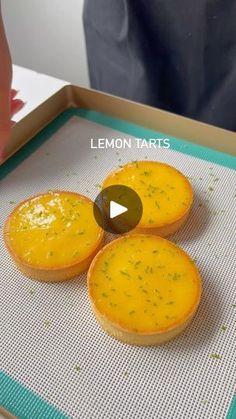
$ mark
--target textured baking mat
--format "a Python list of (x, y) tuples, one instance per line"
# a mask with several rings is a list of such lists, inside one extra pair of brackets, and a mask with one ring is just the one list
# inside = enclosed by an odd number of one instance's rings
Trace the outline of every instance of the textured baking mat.
[(236, 275), (235, 246), (236, 183), (235, 158), (179, 140), (171, 139), (171, 149), (138, 149), (132, 138), (133, 149), (90, 150), (90, 139), (104, 138), (152, 137), (160, 139), (163, 135), (92, 112), (80, 111), (69, 111), (56, 120), (0, 169), (0, 182), (1, 203), (0, 222), (1, 226), (15, 204), (33, 194), (51, 189), (63, 189), (76, 191), (94, 198), (99, 191), (99, 185), (110, 171), (131, 160), (148, 159), (166, 162), (176, 167), (189, 177), (194, 189), (195, 196), (193, 208), (187, 222), (180, 232), (171, 237), (195, 259), (203, 279), (203, 295), (198, 312), (192, 323), (183, 334), (170, 343), (154, 348), (131, 347), (113, 340), (100, 329), (91, 311), (87, 293), (85, 275), (67, 283), (57, 284), (46, 284), (34, 282), (22, 276), (12, 263), (5, 249), (1, 234), (0, 243), (0, 304), (1, 348), (0, 403), (20, 418), (107, 418), (214, 419), (235, 418), (235, 406), (232, 402), (236, 388)]

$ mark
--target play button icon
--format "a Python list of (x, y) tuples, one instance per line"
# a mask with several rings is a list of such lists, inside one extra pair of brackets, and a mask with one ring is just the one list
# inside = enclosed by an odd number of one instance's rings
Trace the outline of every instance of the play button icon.
[(141, 220), (143, 209), (141, 200), (137, 193), (132, 189), (124, 185), (113, 185), (102, 190), (95, 199), (93, 210), (95, 219), (99, 226), (103, 228), (106, 231), (115, 234), (124, 234), (134, 229)]
[(123, 205), (118, 204), (117, 202), (111, 201), (110, 204), (110, 218), (112, 219), (128, 211), (128, 208), (123, 206)]

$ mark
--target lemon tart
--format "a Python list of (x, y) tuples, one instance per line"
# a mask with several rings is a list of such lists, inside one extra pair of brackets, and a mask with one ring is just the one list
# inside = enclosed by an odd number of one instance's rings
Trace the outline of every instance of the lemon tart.
[(193, 200), (193, 193), (191, 185), (187, 178), (183, 174), (173, 167), (163, 163), (151, 161), (137, 161), (128, 164), (111, 173), (104, 181), (102, 187), (104, 189), (113, 185), (124, 185), (133, 189), (139, 196), (142, 202), (143, 208), (143, 212), (141, 220), (134, 230), (139, 233), (149, 233), (158, 235), (163, 237), (168, 236), (176, 232), (183, 224), (187, 219)]
[(88, 287), (92, 308), (98, 321), (104, 330), (117, 339), (132, 345), (157, 345), (172, 339), (184, 330), (191, 320), (199, 304), (201, 292), (201, 281), (199, 273), (195, 265), (187, 254), (179, 247), (165, 239), (154, 235), (131, 234), (120, 238), (105, 246), (95, 257), (88, 271)]
[(98, 226), (93, 217), (93, 203), (86, 197), (73, 192), (59, 191), (52, 191), (32, 197), (21, 203), (15, 208), (6, 221), (4, 228), (4, 239), (7, 247), (13, 260), (24, 275), (33, 279), (56, 282), (70, 279), (87, 270), (93, 258), (101, 247), (103, 242), (104, 234), (103, 230)]

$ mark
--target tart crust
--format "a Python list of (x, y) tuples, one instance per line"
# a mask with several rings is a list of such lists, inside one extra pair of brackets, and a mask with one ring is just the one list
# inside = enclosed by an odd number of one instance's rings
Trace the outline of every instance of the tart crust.
[[(127, 186), (135, 190), (141, 199), (143, 206), (143, 214), (140, 222), (132, 232), (148, 234), (151, 233), (162, 237), (166, 237), (173, 234), (182, 227), (188, 217), (193, 201), (193, 192), (191, 184), (185, 176), (179, 171), (173, 167), (164, 163), (153, 161), (136, 161), (125, 165), (109, 174), (107, 178), (103, 181), (102, 190), (112, 185), (121, 184)], [(111, 220), (112, 227), (115, 228)]]
[[(102, 247), (104, 239), (104, 233), (102, 229), (98, 227), (93, 217), (92, 202), (90, 199), (77, 193), (65, 191), (53, 191), (36, 195), (27, 199), (16, 206), (7, 219), (4, 226), (4, 241), (12, 259), (20, 271), (26, 276), (32, 279), (49, 282), (59, 282), (71, 279), (86, 271), (94, 257)], [(58, 257), (51, 256), (51, 262), (48, 262), (48, 254), (44, 254), (43, 247), (47, 246), (50, 239), (53, 246), (57, 246), (58, 250)], [(38, 230), (41, 244), (37, 245), (37, 232), (33, 234), (35, 247), (31, 248), (31, 244), (27, 240), (27, 230), (30, 235), (33, 229)], [(91, 244), (84, 251), (84, 244), (82, 255), (79, 254), (80, 246), (85, 240), (91, 240)], [(65, 256), (65, 252), (69, 253), (75, 246), (78, 251), (78, 256)], [(77, 206), (79, 206), (79, 211), (86, 212), (86, 218), (81, 219)], [(67, 209), (60, 220), (59, 216), (63, 213), (63, 205), (68, 205)], [(39, 261), (36, 261), (37, 255), (42, 249), (42, 255)], [(28, 245), (31, 249), (29, 259), (26, 255)], [(19, 233), (20, 237), (18, 245), (14, 240)], [(22, 241), (24, 236), (26, 237), (26, 246), (22, 245)], [(42, 238), (43, 230), (45, 230), (45, 238)], [(53, 216), (53, 223), (49, 222)], [(92, 228), (88, 227), (93, 223)], [(56, 243), (60, 239), (60, 244)], [(79, 236), (75, 237), (78, 232)]]
[[(152, 235), (130, 234), (121, 237), (105, 246), (95, 257), (88, 271), (88, 290), (92, 309), (100, 326), (110, 335), (121, 342), (139, 346), (154, 346), (162, 344), (172, 339), (181, 333), (191, 321), (199, 305), (201, 293), (201, 281), (199, 273), (195, 265), (187, 254), (179, 247), (163, 238)], [(150, 270), (145, 269), (146, 262)]]

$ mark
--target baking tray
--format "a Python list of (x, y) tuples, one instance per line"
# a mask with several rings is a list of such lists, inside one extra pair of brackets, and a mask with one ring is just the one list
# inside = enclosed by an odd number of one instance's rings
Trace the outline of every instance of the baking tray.
[[(1, 263), (0, 269), (1, 327), (2, 348), (1, 353), (0, 404), (12, 414), (21, 418), (190, 418), (235, 418), (236, 359), (235, 328), (236, 309), (235, 264), (235, 233), (236, 189), (235, 185), (236, 149), (236, 134), (105, 94), (68, 85), (16, 125), (6, 161), (0, 168), (1, 211), (0, 218), (1, 226), (15, 204), (33, 194), (50, 189), (68, 189), (83, 193), (94, 199), (99, 191), (99, 185), (108, 172), (127, 161), (141, 159), (161, 160), (177, 167), (189, 177), (195, 192), (194, 205), (186, 226), (170, 238), (187, 251), (196, 261), (203, 279), (203, 297), (194, 321), (184, 334), (168, 344), (155, 348), (133, 348), (113, 340), (100, 329), (91, 312), (87, 294), (85, 275), (64, 284), (41, 284), (24, 278), (11, 262), (0, 237)], [(93, 138), (132, 137), (133, 146), (131, 150), (91, 150), (89, 140)], [(164, 138), (170, 138), (171, 149), (139, 150), (135, 147), (136, 138)]]
[(145, 105), (140, 104), (90, 89), (69, 85), (64, 87), (14, 126), (12, 130), (12, 140), (7, 151), (6, 160), (28, 141), (52, 121), (60, 114), (67, 109), (78, 108), (94, 110), (130, 123), (137, 124), (150, 129), (167, 134), (171, 136), (188, 140), (194, 143), (236, 156), (236, 133), (222, 129), (203, 123), (199, 122)]

